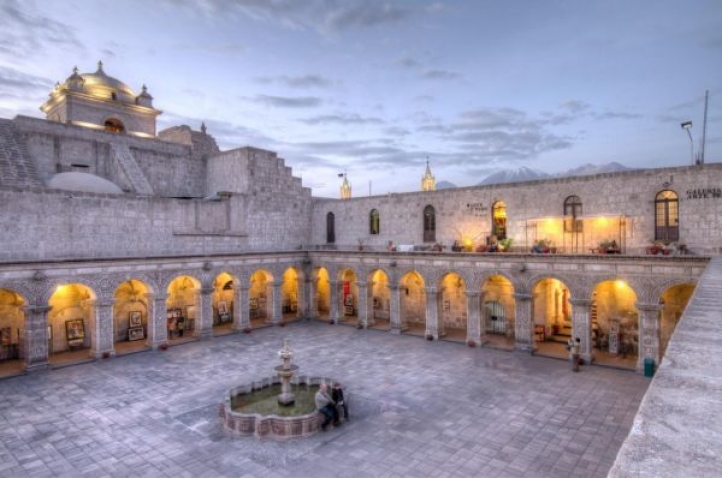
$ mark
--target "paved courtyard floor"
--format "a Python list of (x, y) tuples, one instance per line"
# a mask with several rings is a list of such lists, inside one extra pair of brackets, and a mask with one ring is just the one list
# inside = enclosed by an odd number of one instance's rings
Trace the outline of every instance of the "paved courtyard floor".
[[(414, 337), (308, 321), (171, 347), (165, 352), (145, 352), (0, 380), (0, 477), (86, 476), (91, 477), (384, 477), (605, 477), (627, 433), (649, 380), (632, 372), (596, 367), (582, 367), (581, 373), (573, 373), (565, 361), (497, 350), (473, 348), (451, 342), (430, 342)], [(272, 375), (284, 337), (289, 339), (302, 374), (336, 377), (346, 385), (352, 420), (340, 427), (305, 439), (284, 442), (260, 441), (251, 437), (233, 437), (225, 434), (218, 420), (218, 405), (227, 390), (238, 384)]]

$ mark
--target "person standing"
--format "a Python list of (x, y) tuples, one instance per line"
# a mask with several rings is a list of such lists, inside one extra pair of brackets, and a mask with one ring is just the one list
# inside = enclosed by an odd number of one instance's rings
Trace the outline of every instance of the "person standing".
[(322, 431), (326, 431), (329, 422), (334, 421), (334, 424), (338, 424), (339, 419), (334, 400), (327, 394), (327, 383), (322, 383), (319, 387), (319, 389), (316, 393), (314, 398), (317, 411), (324, 416), (324, 420), (321, 426)]
[(572, 370), (577, 373), (580, 369), (579, 367), (580, 359), (580, 353), (581, 341), (579, 337), (578, 337), (573, 340), (570, 338), (568, 342), (567, 347), (569, 351), (571, 364), (572, 364)]

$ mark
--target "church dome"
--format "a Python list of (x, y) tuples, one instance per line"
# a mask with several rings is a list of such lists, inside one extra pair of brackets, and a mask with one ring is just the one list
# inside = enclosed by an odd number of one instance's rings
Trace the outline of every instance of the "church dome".
[(93, 174), (81, 172), (65, 172), (56, 174), (48, 181), (47, 185), (49, 188), (70, 191), (95, 193), (104, 194), (123, 194), (123, 191), (114, 183), (99, 176)]
[(102, 62), (98, 62), (98, 68), (96, 72), (92, 73), (84, 73), (80, 74), (83, 80), (83, 91), (90, 95), (106, 99), (111, 99), (134, 103), (136, 96), (134, 92), (129, 86), (117, 79), (108, 75), (104, 72)]

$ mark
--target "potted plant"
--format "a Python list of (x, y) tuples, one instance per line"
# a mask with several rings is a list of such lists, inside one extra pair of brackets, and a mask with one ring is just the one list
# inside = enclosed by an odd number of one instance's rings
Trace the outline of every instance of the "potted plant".
[(500, 252), (501, 251), (506, 251), (506, 252), (510, 251), (513, 243), (513, 238), (508, 237), (503, 239), (499, 240), (498, 244)]
[(551, 241), (547, 239), (542, 239), (538, 241), (537, 241), (533, 247), (532, 248), (532, 252), (535, 253), (549, 253), (551, 250)]
[(364, 245), (365, 239), (360, 237), (358, 238), (357, 239), (358, 245), (358, 249), (359, 251), (363, 251), (364, 249)]

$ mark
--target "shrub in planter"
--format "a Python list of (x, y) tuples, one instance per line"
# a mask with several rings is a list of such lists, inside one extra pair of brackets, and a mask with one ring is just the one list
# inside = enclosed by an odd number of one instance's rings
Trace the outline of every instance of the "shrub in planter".
[(433, 341), (434, 338), (433, 335), (429, 334), (426, 335), (426, 340), (431, 341)]
[(108, 352), (103, 352), (102, 354), (102, 358), (105, 359), (111, 358), (110, 357), (110, 353)]
[(251, 333), (251, 329), (250, 327), (246, 327), (245, 329), (244, 327), (244, 333), (248, 334)]
[(166, 351), (168, 348), (168, 344), (166, 343), (162, 343), (159, 347), (160, 350), (162, 351)]
[(473, 348), (474, 347), (476, 346), (476, 342), (473, 340), (468, 340), (467, 343), (468, 346)]
[(279, 328), (280, 327), (284, 327), (285, 325), (285, 321), (282, 321), (278, 323)]

